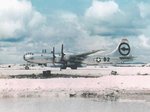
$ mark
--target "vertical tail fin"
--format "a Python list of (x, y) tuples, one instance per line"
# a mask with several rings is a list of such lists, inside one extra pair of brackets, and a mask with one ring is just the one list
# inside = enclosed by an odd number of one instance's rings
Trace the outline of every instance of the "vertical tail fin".
[(125, 56), (129, 56), (131, 51), (131, 49), (129, 43), (127, 39), (122, 39), (118, 46), (117, 47), (112, 53), (112, 55), (116, 56), (120, 56), (124, 57)]

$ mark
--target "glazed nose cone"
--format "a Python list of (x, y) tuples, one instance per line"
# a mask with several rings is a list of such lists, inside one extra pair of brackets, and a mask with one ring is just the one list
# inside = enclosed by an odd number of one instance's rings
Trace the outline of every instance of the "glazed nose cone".
[(32, 55), (28, 54), (25, 54), (23, 57), (24, 60), (27, 61), (32, 58)]

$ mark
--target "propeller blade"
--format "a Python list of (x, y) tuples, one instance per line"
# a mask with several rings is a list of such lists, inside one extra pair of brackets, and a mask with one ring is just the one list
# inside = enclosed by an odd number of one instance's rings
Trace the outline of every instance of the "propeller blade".
[(52, 52), (53, 56), (53, 60), (52, 61), (54, 65), (55, 63), (55, 57), (56, 59), (55, 52), (55, 47), (53, 47), (53, 51)]
[(64, 47), (62, 43), (61, 50), (61, 61), (65, 60), (64, 59), (64, 54), (65, 56), (64, 51)]
[(62, 43), (61, 50), (61, 54), (63, 54), (63, 45)]

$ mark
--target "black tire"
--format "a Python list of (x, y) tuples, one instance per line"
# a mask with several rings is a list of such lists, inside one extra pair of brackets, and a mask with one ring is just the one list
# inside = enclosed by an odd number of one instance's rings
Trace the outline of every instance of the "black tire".
[(66, 69), (68, 67), (64, 66), (61, 66), (61, 69)]
[(77, 69), (77, 66), (71, 66), (71, 69)]
[(29, 70), (29, 66), (25, 66), (25, 70)]

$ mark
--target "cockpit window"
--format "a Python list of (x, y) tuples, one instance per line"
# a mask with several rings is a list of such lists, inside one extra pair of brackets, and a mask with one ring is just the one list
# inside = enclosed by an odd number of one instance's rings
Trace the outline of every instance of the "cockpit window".
[(34, 54), (30, 52), (31, 53), (26, 53), (26, 55), (34, 55)]

